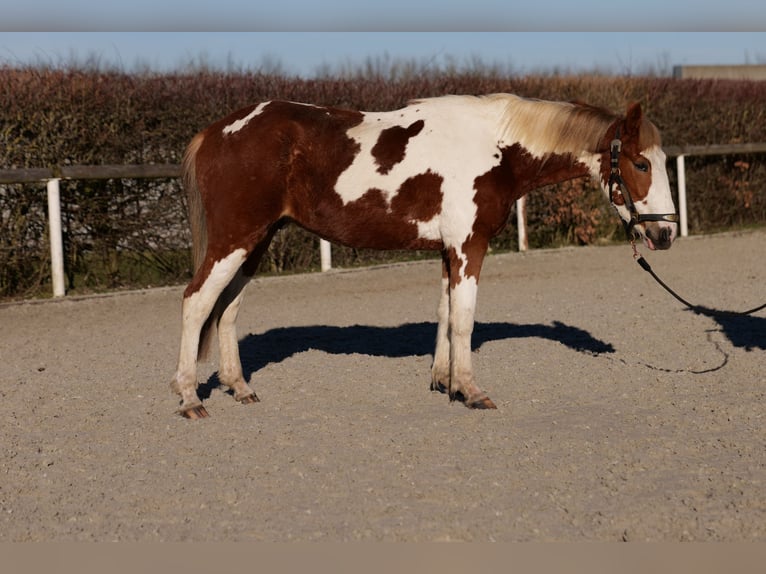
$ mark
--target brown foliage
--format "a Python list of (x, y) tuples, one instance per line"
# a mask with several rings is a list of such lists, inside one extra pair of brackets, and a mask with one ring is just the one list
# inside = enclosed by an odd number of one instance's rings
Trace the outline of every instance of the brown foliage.
[[(666, 78), (582, 76), (557, 77), (549, 76), (509, 77), (492, 70), (462, 73), (404, 74), (394, 80), (375, 73), (338, 78), (300, 79), (271, 74), (204, 71), (166, 74), (130, 74), (72, 69), (14, 68), (0, 68), (0, 168), (43, 167), (73, 164), (122, 164), (179, 163), (186, 144), (197, 131), (228, 112), (259, 101), (278, 98), (375, 111), (397, 108), (414, 98), (454, 93), (511, 92), (538, 98), (583, 101), (620, 111), (631, 101), (641, 101), (646, 113), (661, 129), (665, 145), (752, 142), (766, 141), (766, 82), (677, 80)], [(66, 259), (70, 289), (94, 289), (176, 282), (189, 276), (190, 267), (184, 205), (178, 181), (67, 181), (62, 189)], [(762, 155), (743, 157), (687, 158), (690, 228), (701, 231), (766, 221), (766, 200), (760, 191), (766, 178)], [(29, 295), (46, 288), (48, 262), (44, 194), (40, 185), (0, 185), (0, 296)], [(613, 236), (620, 226), (591, 182), (580, 179), (530, 194), (528, 218), (531, 245), (586, 244)], [(297, 271), (317, 267), (316, 240), (295, 228), (281, 233), (262, 265), (262, 271)], [(336, 248), (333, 261), (340, 265), (367, 263), (402, 256)], [(492, 245), (497, 249), (516, 247), (512, 224)]]

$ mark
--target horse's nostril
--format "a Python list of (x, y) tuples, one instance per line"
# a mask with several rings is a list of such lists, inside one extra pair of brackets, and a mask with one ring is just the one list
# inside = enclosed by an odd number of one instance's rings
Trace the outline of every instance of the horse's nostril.
[(671, 229), (666, 227), (661, 229), (660, 234), (660, 238), (661, 242), (665, 243), (669, 243), (671, 239)]

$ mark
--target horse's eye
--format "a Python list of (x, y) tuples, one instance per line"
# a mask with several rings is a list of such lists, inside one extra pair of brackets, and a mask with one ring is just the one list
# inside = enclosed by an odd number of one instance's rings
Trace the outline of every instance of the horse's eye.
[(641, 161), (639, 162), (635, 162), (634, 165), (638, 171), (644, 172), (648, 172), (649, 170), (649, 165), (647, 162)]

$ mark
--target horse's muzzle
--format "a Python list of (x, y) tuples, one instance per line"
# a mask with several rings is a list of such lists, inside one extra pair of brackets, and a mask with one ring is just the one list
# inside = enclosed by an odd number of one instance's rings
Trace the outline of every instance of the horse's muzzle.
[(677, 223), (659, 222), (651, 222), (645, 224), (645, 240), (648, 247), (652, 250), (658, 249), (663, 250), (670, 248), (676, 236), (677, 228)]

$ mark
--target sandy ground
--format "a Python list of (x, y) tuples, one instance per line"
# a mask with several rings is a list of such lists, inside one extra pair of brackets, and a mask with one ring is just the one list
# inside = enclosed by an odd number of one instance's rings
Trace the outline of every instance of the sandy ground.
[[(239, 324), (245, 371), (263, 402), (243, 407), (216, 386), (215, 363), (203, 364), (200, 390), (211, 418), (189, 422), (175, 413), (179, 401), (169, 392), (179, 341), (181, 288), (0, 306), (0, 437), (0, 541), (317, 541), (766, 540), (766, 312), (747, 318), (710, 318), (685, 310), (632, 261), (626, 245), (497, 255), (487, 258), (479, 291), (474, 360), (479, 383), (499, 406), (497, 411), (472, 411), (428, 389), (440, 271), (437, 261), (258, 280), (249, 285)], [(680, 239), (668, 253), (644, 253), (659, 274), (686, 297), (709, 307), (744, 309), (766, 302), (766, 231)]]

